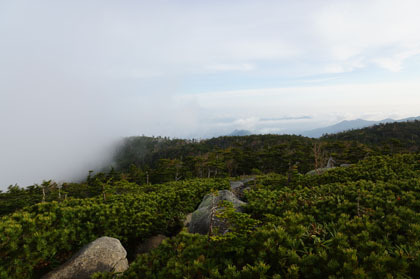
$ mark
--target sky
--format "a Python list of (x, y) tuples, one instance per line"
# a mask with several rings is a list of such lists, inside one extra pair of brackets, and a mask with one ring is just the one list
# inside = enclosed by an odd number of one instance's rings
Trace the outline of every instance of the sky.
[(420, 32), (419, 1), (403, 0), (362, 0), (238, 1), (204, 1), (78, 0), (68, 1), (46, 0), (0, 0), (0, 190), (15, 182), (22, 186), (39, 183), (44, 179), (67, 180), (85, 176), (89, 170), (109, 161), (116, 143), (123, 137), (137, 135), (204, 138), (229, 133), (236, 129), (245, 129), (257, 133), (282, 133), (311, 129), (357, 118), (376, 120), (387, 118), (397, 119), (420, 115)]

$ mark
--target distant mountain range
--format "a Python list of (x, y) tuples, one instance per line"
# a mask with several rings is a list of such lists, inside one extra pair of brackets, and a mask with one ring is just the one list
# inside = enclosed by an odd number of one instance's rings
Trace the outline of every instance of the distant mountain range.
[(412, 117), (398, 120), (390, 119), (390, 118), (378, 121), (370, 121), (362, 119), (350, 120), (345, 120), (331, 126), (324, 127), (311, 130), (300, 133), (302, 136), (317, 138), (322, 136), (326, 134), (333, 134), (349, 130), (363, 128), (375, 125), (384, 123), (401, 122), (420, 120), (420, 116), (416, 117)]
[(227, 135), (228, 136), (245, 136), (253, 134), (251, 131), (245, 130), (234, 130), (233, 132)]
[[(420, 120), (420, 116), (416, 117), (413, 117), (396, 120), (388, 118), (383, 120), (377, 121), (372, 121), (361, 119), (349, 120), (345, 120), (333, 125), (319, 128), (311, 130), (293, 133), (291, 134), (296, 134), (308, 137), (318, 138), (326, 134), (333, 134), (349, 130), (359, 129), (379, 124), (389, 123), (396, 122), (404, 122), (409, 121)], [(235, 130), (227, 136), (244, 136), (254, 134), (250, 131), (246, 130)]]

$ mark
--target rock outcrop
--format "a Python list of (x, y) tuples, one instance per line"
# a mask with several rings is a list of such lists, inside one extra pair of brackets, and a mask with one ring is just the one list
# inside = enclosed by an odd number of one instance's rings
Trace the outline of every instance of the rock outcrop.
[[(328, 161), (327, 166), (324, 168), (320, 168), (313, 170), (310, 171), (305, 174), (308, 175), (317, 175), (322, 174), (329, 170), (334, 169), (336, 168), (335, 163), (336, 163), (334, 159), (331, 156)], [(354, 164), (346, 164), (342, 163), (344, 164), (340, 164), (340, 167), (344, 167), (345, 168), (350, 167)]]
[(192, 217), (192, 213), (190, 213), (185, 216), (185, 220), (183, 222), (184, 227), (188, 227), (191, 221)]
[[(210, 194), (206, 195), (196, 211), (193, 212), (192, 216), (191, 221), (188, 227), (189, 232), (192, 233), (208, 234), (211, 225), (214, 228), (218, 228), (219, 233), (225, 233), (228, 229), (226, 224), (221, 220), (214, 216), (214, 213), (219, 211), (222, 209), (218, 204), (222, 201), (228, 201), (232, 203), (234, 207), (237, 211), (242, 211), (242, 207), (246, 204), (238, 199), (231, 191), (226, 190), (222, 190), (214, 194)], [(212, 220), (212, 214), (213, 216), (213, 223)]]
[(232, 181), (230, 182), (231, 190), (239, 199), (243, 199), (244, 197), (244, 192), (250, 189), (249, 184), (255, 180), (255, 178), (248, 178), (246, 179), (245, 179), (237, 181)]
[(320, 168), (313, 170), (310, 171), (305, 174), (307, 175), (319, 175), (325, 173), (325, 172), (334, 168), (336, 168), (334, 167), (332, 168)]
[(126, 257), (127, 253), (126, 251), (118, 239), (109, 237), (101, 237), (83, 247), (83, 248), (69, 260), (61, 266), (42, 277), (44, 279), (88, 279), (94, 272), (124, 272), (128, 267), (128, 261)]

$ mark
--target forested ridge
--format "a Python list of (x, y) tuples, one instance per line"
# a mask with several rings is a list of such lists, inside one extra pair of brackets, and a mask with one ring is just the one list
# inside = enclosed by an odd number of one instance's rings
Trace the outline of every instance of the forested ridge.
[(283, 173), (295, 166), (300, 173), (305, 173), (315, 168), (326, 166), (329, 157), (333, 157), (337, 165), (355, 163), (366, 157), (376, 155), (389, 155), (403, 153), (418, 152), (420, 144), (420, 121), (409, 121), (375, 125), (368, 128), (354, 130), (325, 136), (320, 139), (316, 139), (292, 135), (261, 135), (239, 136), (225, 136), (201, 141), (163, 138), (159, 137), (130, 137), (125, 139), (115, 155), (115, 168), (120, 171), (131, 173), (132, 177), (136, 176), (139, 182), (144, 182), (148, 173), (149, 180), (157, 183), (178, 179), (197, 177), (219, 177), (276, 172)]
[[(169, 237), (155, 250), (133, 257), (129, 268), (120, 278), (417, 278), (420, 273), (420, 186), (419, 121), (383, 124), (368, 128), (330, 135), (317, 139), (287, 135), (257, 135), (237, 137), (221, 137), (202, 141), (149, 137), (132, 137), (125, 139), (116, 154), (113, 168), (97, 173), (90, 172), (82, 183), (59, 183), (48, 181), (25, 188), (10, 186), (6, 192), (0, 194), (0, 278), (38, 278), (63, 263), (82, 246), (102, 236), (117, 237), (130, 254), (134, 244), (156, 234), (163, 234)], [(217, 216), (229, 224), (230, 228), (225, 234), (213, 230), (207, 235), (186, 232), (182, 224), (187, 214), (194, 211), (206, 194), (229, 188), (229, 181), (244, 175), (251, 175), (255, 179), (241, 197), (246, 203), (242, 212), (235, 211), (227, 202)], [(94, 278), (113, 278), (113, 273), (97, 273)], [(334, 162), (326, 169), (327, 161)]]
[(397, 153), (401, 151), (405, 151), (418, 152), (420, 144), (420, 120), (413, 120), (415, 121), (398, 122), (379, 124), (366, 128), (352, 130), (340, 133), (322, 136), (322, 139), (335, 141), (337, 140), (356, 141), (368, 145), (374, 149), (382, 152), (393, 153)]

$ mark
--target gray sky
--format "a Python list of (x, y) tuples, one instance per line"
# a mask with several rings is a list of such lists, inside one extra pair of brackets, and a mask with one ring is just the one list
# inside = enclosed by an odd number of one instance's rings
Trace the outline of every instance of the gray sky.
[(67, 180), (81, 175), (108, 159), (113, 145), (120, 137), (134, 135), (162, 135), (180, 137), (203, 137), (230, 132), (235, 129), (246, 129), (261, 133), (308, 129), (331, 124), (346, 119), (362, 118), (376, 120), (389, 117), (400, 118), (420, 115), (420, 31), (419, 2), (407, 0), (295, 1), (114, 1), (101, 0), (67, 1), (40, 0), (34, 1), (0, 0), (0, 189), (16, 182), (23, 186), (47, 179)]

